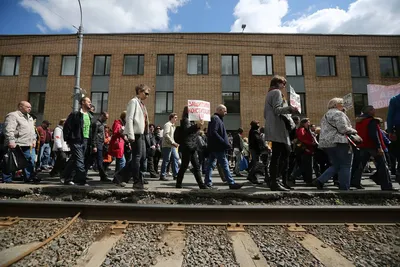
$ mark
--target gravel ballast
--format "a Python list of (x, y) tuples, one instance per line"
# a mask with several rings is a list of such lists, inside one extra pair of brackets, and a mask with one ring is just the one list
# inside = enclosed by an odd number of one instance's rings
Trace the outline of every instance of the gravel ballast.
[(283, 226), (250, 226), (245, 228), (257, 245), (270, 266), (272, 267), (276, 266), (281, 267), (286, 266), (290, 267), (309, 266), (325, 266), (320, 262), (300, 244), (297, 241), (295, 237), (291, 236)]
[[(56, 267), (65, 266), (74, 266), (81, 255), (87, 252), (87, 250), (91, 244), (107, 225), (103, 223), (92, 223), (78, 218), (63, 234), (49, 243), (13, 265), (14, 266), (58, 266)], [(43, 230), (52, 231), (52, 227), (48, 226), (43, 228)]]
[(125, 235), (107, 255), (106, 259), (101, 266), (124, 267), (136, 266), (147, 267), (156, 264), (156, 258), (159, 254), (157, 247), (162, 238), (162, 234), (165, 228), (165, 225), (151, 224), (143, 224), (141, 225), (130, 225), (126, 230)]
[(222, 266), (226, 267), (231, 266), (238, 266), (240, 265), (236, 262), (231, 241), (227, 234), (226, 227), (218, 226), (210, 226), (194, 225), (186, 228), (186, 246), (183, 252), (184, 256), (182, 267), (203, 266), (207, 267), (212, 266)]
[(399, 266), (400, 262), (400, 227), (396, 226), (363, 226), (361, 227), (367, 231), (363, 232), (349, 232), (345, 226), (307, 226), (306, 229), (311, 233), (324, 242), (337, 250), (341, 254), (349, 260), (355, 263), (356, 266), (364, 267), (371, 266), (375, 267), (386, 266)]

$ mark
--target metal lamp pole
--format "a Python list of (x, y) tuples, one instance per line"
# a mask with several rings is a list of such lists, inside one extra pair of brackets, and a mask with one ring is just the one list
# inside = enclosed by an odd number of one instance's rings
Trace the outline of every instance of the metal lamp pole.
[(82, 53), (83, 35), (82, 14), (82, 9), (80, 0), (78, 0), (80, 9), (80, 16), (81, 20), (80, 21), (80, 25), (78, 29), (78, 49), (76, 59), (76, 73), (75, 77), (76, 77), (74, 89), (73, 102), (73, 111), (78, 111), (79, 109), (79, 101), (81, 97), (80, 82), (81, 63), (82, 59)]

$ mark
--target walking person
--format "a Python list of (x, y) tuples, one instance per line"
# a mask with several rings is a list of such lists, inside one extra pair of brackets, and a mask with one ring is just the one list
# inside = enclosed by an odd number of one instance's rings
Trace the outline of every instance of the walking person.
[(178, 118), (177, 113), (171, 113), (169, 116), (169, 121), (164, 125), (163, 129), (162, 152), (163, 161), (162, 162), (161, 169), (160, 180), (165, 181), (169, 181), (166, 177), (167, 173), (166, 171), (168, 163), (171, 162), (172, 172), (175, 181), (179, 169), (178, 165), (179, 157), (178, 152), (177, 154), (178, 143), (176, 143), (174, 139), (174, 135), (176, 127), (175, 124)]
[(249, 149), (251, 157), (251, 160), (249, 164), (249, 171), (260, 159), (260, 155), (267, 150), (267, 145), (266, 147), (265, 142), (261, 135), (260, 130), (259, 132), (260, 125), (259, 121), (252, 121), (250, 124), (251, 128), (249, 132), (249, 139), (248, 137), (249, 143)]
[(339, 190), (349, 190), (350, 186), (351, 168), (353, 157), (352, 147), (348, 143), (347, 135), (352, 134), (357, 134), (357, 130), (352, 127), (349, 119), (343, 111), (343, 98), (332, 98), (328, 104), (328, 110), (323, 117), (321, 121), (321, 131), (319, 141), (319, 147), (323, 149), (327, 154), (332, 165), (315, 180), (314, 183), (318, 189), (322, 189), (325, 183), (336, 174), (338, 174), (339, 184)]
[(207, 189), (202, 179), (201, 171), (201, 167), (199, 161), (197, 149), (197, 143), (198, 133), (201, 128), (204, 124), (204, 121), (190, 122), (189, 119), (188, 110), (188, 106), (185, 106), (183, 112), (182, 117), (180, 123), (182, 134), (182, 141), (180, 145), (179, 149), (182, 154), (182, 161), (181, 166), (178, 173), (176, 183), (176, 188), (182, 188), (182, 182), (190, 161), (192, 165), (191, 170), (193, 174), (200, 189)]
[(205, 178), (205, 183), (208, 188), (213, 188), (211, 179), (215, 158), (220, 165), (223, 170), (224, 176), (228, 184), (230, 189), (240, 189), (243, 185), (235, 183), (235, 182), (230, 172), (228, 159), (227, 158), (226, 153), (231, 147), (228, 139), (228, 135), (226, 131), (225, 126), (223, 122), (223, 118), (227, 113), (227, 107), (221, 104), (216, 108), (216, 113), (212, 116), (208, 126), (207, 138), (208, 142), (207, 146), (209, 155), (208, 156), (208, 163), (207, 170)]
[[(265, 141), (272, 141), (272, 154), (269, 169), (270, 178), (266, 177), (266, 181), (272, 191), (286, 191), (290, 188), (287, 184), (288, 172), (288, 162), (291, 142), (289, 134), (295, 127), (293, 120), (289, 114), (294, 113), (298, 113), (297, 109), (288, 105), (285, 95), (286, 95), (286, 78), (276, 75), (275, 74), (270, 83), (270, 88), (267, 94), (264, 107), (265, 131)], [(279, 184), (277, 179), (279, 175), (282, 177), (283, 185)]]
[[(65, 185), (74, 185), (75, 183), (79, 185), (88, 186), (86, 182), (87, 177), (88, 163), (87, 151), (90, 146), (92, 116), (90, 112), (91, 104), (91, 100), (87, 96), (80, 99), (81, 110), (77, 111), (71, 112), (64, 124), (63, 131), (64, 139), (70, 147), (71, 152), (71, 156), (67, 162), (62, 176)], [(74, 172), (74, 178), (72, 176)]]
[[(31, 110), (31, 104), (26, 101), (22, 101), (18, 104), (17, 111), (11, 112), (6, 115), (3, 130), (5, 140), (4, 145), (9, 149), (13, 149), (19, 146), (28, 162), (27, 167), (23, 170), (24, 174), (24, 182), (28, 182), (39, 183), (40, 179), (36, 177), (36, 173), (34, 171), (34, 161), (32, 158), (33, 153), (31, 151), (35, 149), (36, 143), (35, 132), (34, 127), (34, 123), (32, 118), (29, 114)], [(3, 173), (3, 183), (11, 183), (15, 173)]]
[(127, 108), (126, 123), (124, 133), (127, 137), (130, 144), (132, 153), (131, 164), (126, 164), (122, 170), (113, 177), (122, 186), (126, 186), (126, 183), (129, 182), (131, 176), (133, 176), (133, 189), (144, 189), (144, 183), (143, 170), (145, 169), (146, 153), (146, 149), (145, 136), (148, 132), (149, 123), (147, 110), (143, 101), (147, 99), (150, 93), (150, 87), (144, 84), (141, 84), (135, 87), (136, 96), (129, 101)]
[[(67, 159), (67, 154), (70, 150), (70, 149), (64, 139), (63, 131), (63, 127), (66, 120), (67, 119), (61, 119), (58, 124), (55, 128), (53, 134), (54, 138), (53, 149), (52, 149), (56, 154), (56, 160), (53, 168), (50, 173), (50, 176), (53, 177), (60, 173), (60, 174), (63, 172), (66, 165)], [(62, 183), (64, 182), (63, 180)]]
[(51, 159), (50, 158), (51, 149), (50, 144), (52, 140), (52, 135), (50, 129), (49, 130), (50, 123), (48, 120), (44, 120), (41, 125), (37, 127), (37, 131), (38, 131), (40, 139), (40, 148), (36, 165), (36, 169), (39, 171), (43, 170), (47, 170), (50, 168), (49, 164)]
[(234, 174), (238, 177), (243, 177), (243, 176), (240, 172), (240, 162), (243, 155), (242, 156), (243, 148), (243, 139), (242, 137), (243, 133), (243, 129), (241, 128), (239, 128), (235, 134), (233, 136), (232, 147), (233, 145), (233, 154), (235, 162), (234, 169)]
[[(393, 167), (391, 167), (392, 172), (395, 172), (396, 180), (400, 185), (400, 93), (390, 99), (389, 103), (387, 119), (387, 127), (388, 127), (387, 131), (389, 135), (389, 138), (392, 143), (390, 149), (392, 153), (392, 161)], [(397, 162), (397, 169), (396, 166), (396, 160)]]
[[(126, 136), (124, 134), (124, 130), (126, 121), (126, 111), (123, 111), (120, 115), (120, 119), (114, 121), (112, 127), (112, 134), (108, 150), (108, 153), (112, 156), (116, 158), (116, 160), (115, 173), (116, 173), (125, 167), (126, 162), (124, 154), (124, 150), (125, 144), (128, 140)], [(113, 182), (115, 183), (117, 182), (114, 178)]]
[(104, 169), (103, 160), (103, 150), (105, 138), (105, 123), (108, 119), (110, 115), (106, 112), (102, 112), (97, 121), (93, 122), (91, 127), (92, 135), (91, 133), (92, 139), (91, 143), (92, 147), (92, 155), (95, 159), (96, 165), (97, 165), (97, 169), (100, 175), (100, 181), (105, 182), (110, 182)]
[(154, 156), (156, 152), (157, 147), (157, 143), (154, 132), (155, 130), (155, 126), (154, 124), (150, 124), (149, 128), (149, 132), (147, 136), (147, 140), (148, 148), (146, 158), (147, 156), (147, 166), (146, 170), (150, 173), (150, 177), (153, 178), (157, 178), (158, 176), (155, 170), (154, 161)]
[(156, 126), (154, 133), (156, 144), (156, 148), (153, 159), (155, 173), (158, 175), (159, 175), (159, 164), (160, 160), (162, 157), (161, 151), (162, 143), (162, 139), (161, 128), (160, 126)]

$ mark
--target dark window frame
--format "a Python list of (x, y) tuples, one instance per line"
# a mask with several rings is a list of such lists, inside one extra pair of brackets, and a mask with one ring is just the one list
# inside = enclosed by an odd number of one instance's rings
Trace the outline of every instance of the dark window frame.
[[(0, 72), (0, 76), (7, 76), (11, 77), (12, 76), (19, 76), (20, 57), (21, 56), (13, 55), (3, 55), (1, 58)], [(7, 57), (14, 57), (14, 65), (13, 74), (11, 75), (3, 75), (3, 73), (1, 71), (3, 67), (4, 62), (4, 58), (6, 58)], [(18, 66), (18, 74), (16, 74), (17, 66), (17, 62), (19, 63)]]
[(299, 92), (297, 93), (300, 97), (300, 102), (303, 102), (301, 100), (302, 100), (302, 98), (304, 103), (300, 103), (302, 104), (301, 107), (301, 111), (300, 115), (306, 115), (307, 113), (306, 104), (307, 106), (306, 101), (306, 93), (304, 92)]
[[(125, 76), (129, 76), (144, 75), (144, 54), (124, 54), (123, 67), (123, 75)], [(126, 74), (125, 71), (125, 58), (130, 56), (134, 56), (138, 57), (137, 63), (138, 61), (137, 67), (138, 73), (134, 74)], [(141, 74), (140, 71), (140, 58), (143, 58), (143, 71)]]
[[(221, 96), (222, 96), (223, 103), (226, 107), (227, 106), (228, 112), (230, 114), (239, 114), (241, 113), (240, 102), (241, 98), (240, 97), (240, 92), (235, 92), (230, 91), (226, 92), (222, 92)], [(232, 94), (232, 99), (231, 99), (232, 101), (237, 100), (239, 101), (239, 105), (238, 106), (239, 108), (239, 112), (230, 112), (230, 109), (228, 107), (229, 105), (226, 105), (224, 97), (224, 94)], [(234, 97), (237, 96), (237, 99)]]
[[(158, 54), (157, 57), (156, 74), (156, 76), (174, 76), (175, 60), (175, 54)], [(167, 74), (161, 74), (161, 70), (159, 70), (159, 66), (158, 61), (159, 63), (159, 57), (161, 57), (162, 56), (167, 56)], [(170, 57), (173, 57), (174, 64), (172, 69), (172, 73), (170, 73)], [(159, 73), (160, 71), (160, 75)]]
[[(209, 73), (209, 55), (207, 54), (187, 54), (187, 75), (208, 75)], [(189, 64), (189, 56), (201, 56), (201, 67), (202, 73), (199, 73), (195, 74), (189, 73), (188, 62)], [(207, 57), (207, 73), (203, 73), (204, 65), (204, 57)]]
[[(294, 57), (295, 59), (295, 69), (296, 74), (294, 75), (290, 75), (286, 74), (286, 64), (285, 67), (285, 71), (286, 77), (303, 77), (304, 75), (303, 58), (303, 56), (301, 55), (285, 55), (285, 65), (286, 63), (286, 57)], [(297, 58), (300, 58), (301, 64), (301, 72), (302, 74), (300, 75), (298, 74), (299, 70), (298, 72), (297, 62)]]
[[(379, 64), (381, 64), (380, 59), (383, 58), (389, 58), (391, 59), (392, 69), (393, 76), (384, 76), (382, 75), (382, 71), (380, 68), (380, 74), (382, 78), (396, 78), (400, 77), (400, 66), (399, 57), (397, 56), (379, 56)], [(397, 62), (397, 67), (398, 73), (397, 77), (395, 73), (394, 74), (395, 67), (394, 69), (395, 64), (394, 63), (394, 58)]]
[[(60, 76), (76, 76), (76, 73), (77, 69), (76, 71), (77, 56), (75, 55), (62, 55), (61, 66)], [(74, 72), (74, 74), (63, 74), (63, 66), (64, 58), (67, 57), (75, 57)]]
[[(155, 114), (169, 114), (173, 112), (174, 100), (174, 91), (156, 91), (155, 94), (155, 100), (154, 101), (155, 105)], [(166, 94), (165, 108), (166, 112), (157, 112), (157, 94), (161, 94), (164, 93)], [(172, 106), (170, 110), (168, 108), (168, 101), (171, 96), (172, 98)]]
[[(91, 101), (93, 98), (93, 94), (101, 94), (101, 105), (100, 107), (96, 106), (95, 105), (95, 110), (94, 114), (97, 115), (101, 114), (102, 111), (107, 112), (108, 110), (103, 110), (104, 99), (104, 95), (107, 94), (107, 99), (109, 96), (109, 92), (99, 92), (93, 91), (95, 92), (91, 92), (91, 99), (90, 97)], [(108, 109), (108, 103), (107, 105), (107, 109)]]
[[(353, 100), (354, 112), (355, 116), (357, 116), (361, 114), (362, 108), (366, 105), (368, 105), (368, 94), (366, 93), (353, 93)], [(361, 97), (363, 102), (361, 106), (360, 105), (360, 110), (356, 110), (358, 109), (358, 105), (356, 105), (356, 95), (360, 95)], [(360, 112), (357, 112), (358, 111)]]
[[(32, 104), (33, 104), (32, 97), (33, 94), (38, 94), (39, 96), (39, 105), (38, 110), (32, 110), (31, 112), (36, 115), (39, 114), (44, 114), (45, 103), (46, 93), (44, 92), (29, 92), (28, 95), (28, 101)], [(40, 101), (42, 98), (43, 95), (43, 102), (42, 109), (44, 109), (40, 112), (41, 107), (40, 102)]]
[[(274, 66), (273, 55), (271, 54), (252, 54), (251, 56), (253, 61), (253, 56), (264, 56), (265, 60), (266, 70), (266, 74), (253, 74), (253, 68), (252, 71), (252, 76), (273, 76), (274, 74)], [(272, 67), (271, 74), (268, 73), (268, 62), (267, 57), (271, 57), (271, 63)]]
[[(239, 54), (221, 54), (221, 76), (240, 76), (240, 63)], [(222, 74), (222, 57), (225, 56), (229, 56), (231, 57), (232, 67), (232, 71), (231, 69), (232, 74)], [(232, 59), (236, 56), (237, 58), (238, 65), (237, 68), (237, 74), (233, 74), (234, 72), (234, 60)]]
[[(48, 75), (48, 71), (45, 75), (44, 73), (46, 62), (46, 58), (49, 65), (49, 55), (34, 55), (33, 58), (32, 65), (32, 69), (31, 76), (38, 77), (47, 77)], [(34, 75), (34, 71), (35, 59), (39, 57), (43, 57), (44, 58), (43, 63), (42, 70), (42, 74)]]
[[(101, 54), (103, 55), (94, 55), (93, 68), (93, 76), (110, 76), (111, 70), (111, 55)], [(104, 74), (95, 74), (96, 67), (95, 69), (96, 63), (96, 57), (105, 57), (103, 72), (102, 73)], [(110, 66), (110, 70), (108, 74), (106, 74), (107, 64), (107, 60), (109, 57), (110, 63), (109, 61)]]
[[(315, 58), (315, 63), (317, 68), (316, 60), (320, 57), (324, 57), (328, 58), (328, 61), (329, 75), (318, 75), (318, 71), (316, 67), (316, 76), (319, 77), (337, 77), (336, 56), (320, 55), (316, 55)], [(335, 73), (336, 74), (332, 75), (332, 71), (330, 61), (331, 58), (333, 58), (334, 65), (334, 69)]]
[[(367, 57), (368, 56), (351, 56), (349, 57), (350, 61), (350, 69), (351, 77), (354, 78), (365, 78), (369, 77), (368, 74)], [(356, 58), (358, 59), (358, 63), (360, 71), (359, 75), (357, 76), (353, 76), (351, 69), (351, 58)], [(364, 59), (365, 71), (366, 75), (364, 76), (361, 75), (361, 63), (360, 59), (362, 58)]]

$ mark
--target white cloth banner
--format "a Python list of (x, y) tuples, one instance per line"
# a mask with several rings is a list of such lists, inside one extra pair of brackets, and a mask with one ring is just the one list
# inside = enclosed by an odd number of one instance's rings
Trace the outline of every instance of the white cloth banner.
[(290, 105), (298, 109), (299, 113), (301, 113), (301, 102), (300, 95), (298, 95), (295, 91), (292, 86), (290, 86), (289, 97), (290, 101)]
[(210, 102), (199, 100), (188, 100), (189, 121), (199, 121), (201, 120), (206, 121), (210, 121)]
[(368, 104), (373, 106), (376, 109), (384, 108), (389, 106), (389, 100), (393, 97), (399, 94), (400, 94), (400, 82), (399, 84), (388, 86), (372, 84), (368, 84), (367, 86), (368, 98)]

